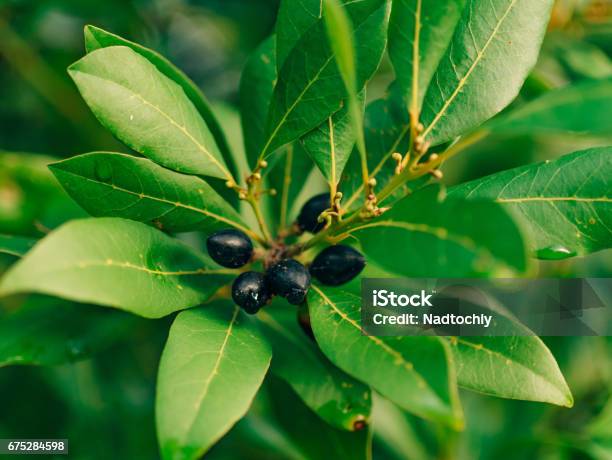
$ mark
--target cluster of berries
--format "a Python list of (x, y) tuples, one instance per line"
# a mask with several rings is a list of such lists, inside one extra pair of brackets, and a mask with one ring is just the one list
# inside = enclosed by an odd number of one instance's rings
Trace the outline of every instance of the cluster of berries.
[[(321, 284), (336, 286), (346, 283), (356, 277), (365, 267), (365, 259), (360, 253), (351, 247), (343, 245), (329, 246), (319, 253), (310, 265), (308, 269), (294, 258), (282, 258), (268, 266), (265, 273), (250, 271), (242, 272), (235, 280), (232, 286), (232, 298), (246, 313), (254, 314), (271, 300), (274, 295), (284, 297), (290, 304), (299, 305), (303, 303), (310, 287), (312, 274)], [(217, 231), (206, 240), (208, 253), (215, 262), (227, 268), (239, 268), (248, 263), (253, 257), (253, 245), (246, 233), (233, 229)], [(316, 233), (325, 225), (318, 220), (320, 214), (329, 208), (329, 194), (322, 194), (311, 198), (303, 207), (298, 217), (297, 224), (301, 230)]]

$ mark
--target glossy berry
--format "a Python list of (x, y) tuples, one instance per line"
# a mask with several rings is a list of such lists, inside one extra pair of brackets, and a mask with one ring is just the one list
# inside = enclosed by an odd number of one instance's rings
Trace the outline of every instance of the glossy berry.
[(319, 253), (315, 258), (310, 267), (310, 273), (319, 281), (323, 284), (333, 286), (337, 286), (345, 283), (353, 279), (362, 271), (365, 266), (365, 260), (362, 254), (351, 247), (343, 245), (337, 245), (328, 247)]
[(277, 295), (286, 298), (288, 302), (294, 305), (298, 305), (303, 302), (310, 286), (311, 277), (307, 269), (300, 263), (293, 259), (286, 259), (278, 262), (268, 269), (267, 276), (272, 292)]
[(309, 199), (303, 206), (297, 219), (298, 225), (302, 231), (307, 231), (312, 233), (316, 233), (323, 229), (325, 222), (318, 222), (318, 218), (321, 213), (330, 207), (330, 197), (328, 193), (317, 195)]
[(251, 259), (253, 251), (253, 246), (251, 241), (248, 236), (239, 230), (231, 229), (225, 229), (217, 232), (210, 236), (206, 242), (208, 252), (212, 259), (223, 267), (232, 268), (237, 268), (243, 266)]
[(235, 303), (241, 307), (246, 312), (250, 314), (254, 314), (270, 300), (271, 296), (270, 290), (266, 279), (263, 274), (252, 271), (248, 271), (241, 274), (236, 278), (232, 286), (232, 297)]

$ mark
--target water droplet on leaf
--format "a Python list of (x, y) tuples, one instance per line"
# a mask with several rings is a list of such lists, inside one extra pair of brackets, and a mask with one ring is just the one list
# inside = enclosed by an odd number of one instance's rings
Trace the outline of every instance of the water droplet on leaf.
[(576, 255), (575, 251), (573, 251), (561, 245), (554, 245), (538, 250), (535, 255), (540, 259), (547, 260), (560, 260), (571, 257)]

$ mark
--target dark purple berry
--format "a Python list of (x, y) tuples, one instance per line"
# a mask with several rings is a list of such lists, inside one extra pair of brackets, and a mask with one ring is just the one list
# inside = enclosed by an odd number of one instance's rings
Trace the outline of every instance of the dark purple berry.
[(327, 192), (323, 194), (317, 195), (309, 199), (303, 206), (298, 216), (297, 221), (298, 225), (302, 231), (307, 231), (312, 233), (316, 233), (323, 229), (325, 223), (318, 220), (319, 215), (324, 211), (330, 208), (330, 196)]
[(310, 286), (311, 277), (307, 269), (300, 263), (293, 259), (286, 259), (278, 262), (269, 268), (266, 274), (273, 293), (282, 297), (286, 298), (288, 302), (294, 305), (298, 305), (303, 302)]
[(235, 229), (227, 229), (219, 231), (208, 237), (206, 243), (208, 252), (212, 259), (223, 267), (232, 268), (237, 268), (243, 266), (251, 259), (253, 251), (253, 246), (251, 241), (245, 233)]
[(241, 274), (236, 278), (232, 286), (232, 297), (235, 303), (239, 306), (246, 312), (250, 314), (255, 314), (270, 300), (271, 296), (270, 290), (266, 279), (264, 275), (260, 273), (252, 271), (248, 271)]
[(310, 273), (319, 281), (323, 284), (333, 286), (337, 286), (346, 283), (356, 277), (362, 271), (365, 266), (365, 259), (362, 254), (351, 247), (343, 245), (337, 245), (328, 247), (319, 253), (315, 258), (310, 267)]

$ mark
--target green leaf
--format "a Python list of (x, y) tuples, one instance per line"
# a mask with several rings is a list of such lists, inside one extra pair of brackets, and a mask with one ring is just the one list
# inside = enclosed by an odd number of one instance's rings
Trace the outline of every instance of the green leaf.
[(454, 187), (449, 192), (449, 196), (477, 200), (486, 199), (493, 200), (519, 217), (528, 232), (532, 251), (541, 258), (558, 259), (585, 254), (612, 247), (612, 192), (610, 181), (612, 174), (612, 147), (602, 147), (576, 152), (551, 161), (528, 165), (499, 173)]
[(187, 97), (181, 86), (161, 73), (152, 63), (130, 48), (123, 46), (112, 46), (93, 51), (69, 67), (68, 72), (77, 85), (83, 97), (101, 123), (128, 146), (162, 165), (180, 172), (232, 179), (212, 135), (193, 104)]
[(444, 143), (484, 122), (504, 108), (516, 97), (527, 75), (535, 64), (547, 25), (553, 0), (534, 1), (530, 0), (469, 0), (450, 45), (437, 70), (423, 102), (422, 122), (425, 127), (423, 135), (434, 145)]
[(554, 357), (538, 336), (516, 336), (514, 337), (455, 337), (447, 339), (451, 345), (456, 365), (459, 385), (467, 389), (494, 396), (515, 399), (544, 402), (569, 407), (573, 406), (573, 397), (561, 373)]
[(556, 45), (556, 56), (573, 78), (580, 79), (599, 79), (612, 77), (612, 61), (604, 51), (600, 47), (583, 40), (570, 38), (567, 34), (560, 34), (557, 36), (547, 37), (547, 41)]
[(612, 400), (610, 397), (603, 408), (588, 424), (585, 431), (587, 431), (590, 436), (597, 438), (605, 439), (612, 442)]
[(51, 164), (50, 168), (64, 188), (83, 208), (96, 217), (103, 216), (121, 217), (153, 224), (166, 231), (176, 232), (197, 230), (212, 231), (218, 228), (232, 226), (254, 236), (252, 231), (245, 226), (237, 212), (214, 191), (206, 182), (199, 178), (170, 171), (146, 159), (124, 154), (104, 152), (93, 152)]
[[(350, 232), (358, 238), (367, 257), (388, 271), (408, 277), (472, 277), (485, 275), (502, 276), (524, 272), (527, 267), (527, 257), (522, 236), (518, 226), (500, 204), (481, 201), (468, 201), (456, 199), (443, 200), (441, 191), (438, 186), (432, 186), (397, 202), (392, 209), (373, 221), (360, 224)], [(499, 238), (499, 230), (504, 228), (504, 238)], [(393, 252), (389, 252), (389, 245), (393, 246)]]
[[(268, 157), (278, 148), (296, 139), (320, 125), (331, 115), (341, 109), (341, 103), (345, 96), (345, 86), (335, 61), (333, 52), (327, 40), (324, 21), (320, 17), (301, 37), (286, 59), (279, 73), (268, 116), (265, 139), (261, 152), (262, 157)], [(388, 0), (365, 0), (358, 2), (348, 2), (346, 9), (355, 31), (356, 54), (359, 65), (357, 72), (357, 90), (361, 90), (379, 65), (385, 45), (389, 5)]]
[(5, 254), (16, 257), (21, 257), (25, 255), (34, 245), (37, 241), (36, 239), (9, 235), (0, 234), (0, 254)]
[(114, 46), (127, 46), (150, 61), (164, 75), (179, 85), (198, 111), (206, 123), (212, 134), (218, 147), (225, 158), (232, 158), (231, 150), (221, 125), (213, 113), (210, 103), (194, 82), (183, 72), (162, 55), (139, 44), (130, 41), (112, 33), (88, 24), (84, 30), (85, 46), (88, 53), (103, 48)]
[(37, 365), (52, 366), (83, 359), (112, 343), (117, 337), (126, 332), (133, 324), (133, 317), (117, 312), (111, 312), (84, 305), (77, 305), (57, 299), (35, 296), (29, 298), (16, 309), (4, 309), (0, 304), (0, 367), (12, 365)]
[(259, 45), (249, 58), (243, 71), (240, 83), (240, 98), (242, 126), (246, 151), (251, 167), (255, 167), (264, 142), (265, 128), (266, 119), (268, 112), (277, 77), (275, 54), (276, 46), (276, 38), (274, 34)]
[(293, 0), (281, 0), (278, 11), (275, 29), (275, 33), (277, 37), (277, 46), (275, 52), (275, 60), (279, 71), (290, 53), (297, 44), (302, 36), (313, 26), (322, 19), (323, 11), (323, 2), (320, 0), (304, 0), (297, 2)]
[[(321, 125), (301, 138), (302, 145), (304, 149), (320, 170), (329, 183), (333, 182), (338, 183), (354, 147), (356, 138), (354, 126), (351, 119), (351, 115), (348, 106), (337, 112)], [(365, 98), (363, 91), (360, 95), (360, 110), (363, 111), (363, 102)]]
[[(396, 164), (390, 157), (395, 152), (407, 153), (409, 144), (409, 120), (407, 111), (399, 93), (399, 86), (396, 83), (392, 84), (384, 98), (373, 101), (367, 105), (365, 113), (365, 136), (370, 176), (376, 178), (379, 187), (384, 186), (393, 175)], [(349, 209), (354, 209), (358, 199), (363, 196), (363, 183), (361, 167), (357, 156), (351, 156), (344, 171), (340, 187), (345, 197), (342, 202), (343, 206)], [(393, 198), (405, 196), (408, 187), (404, 184), (394, 193)]]
[(157, 430), (163, 459), (198, 459), (246, 413), (266, 374), (271, 360), (270, 348), (249, 318), (228, 302), (180, 313), (173, 324), (160, 362), (157, 387), (156, 408)]
[(495, 133), (508, 134), (545, 134), (552, 135), (565, 133), (612, 136), (612, 125), (609, 121), (610, 109), (612, 102), (612, 78), (599, 81), (588, 81), (551, 91), (513, 111), (489, 123), (488, 128)]
[(64, 225), (39, 242), (28, 254), (10, 269), (0, 281), (0, 296), (31, 292), (42, 293), (86, 303), (119, 308), (149, 318), (158, 318), (179, 310), (195, 306), (205, 301), (225, 283), (230, 282), (233, 271), (216, 268), (211, 260), (159, 231), (141, 223), (117, 218), (74, 220)]
[[(358, 95), (354, 34), (352, 25), (344, 9), (337, 0), (324, 0), (323, 4), (324, 16), (327, 33), (341, 77), (344, 83), (347, 96), (347, 107), (349, 115), (349, 121), (354, 131), (357, 149), (359, 154), (363, 181), (365, 182), (369, 179), (365, 141), (363, 130), (363, 104)], [(334, 185), (337, 181), (335, 173), (333, 179)]]
[[(241, 123), (241, 117), (240, 108), (235, 104), (231, 104), (227, 102), (217, 102), (212, 105), (220, 124), (227, 135), (229, 144), (232, 152), (232, 162), (236, 167), (236, 173), (235, 177), (244, 177), (249, 174), (251, 170), (248, 164), (244, 142), (244, 138)], [(228, 189), (226, 184), (222, 184), (226, 190), (230, 192), (237, 198), (237, 194), (235, 190)]]
[(41, 234), (41, 228), (54, 228), (67, 220), (86, 216), (82, 209), (78, 207), (62, 189), (47, 168), (48, 163), (56, 159), (47, 156), (29, 153), (4, 152), (0, 150), (0, 233), (28, 236), (37, 236)]
[(454, 371), (448, 348), (438, 337), (376, 337), (363, 334), (360, 324), (360, 297), (337, 289), (324, 289), (313, 285), (308, 296), (308, 304), (313, 329), (318, 343), (322, 350), (331, 361), (346, 372), (367, 383), (374, 389), (403, 408), (420, 416), (446, 423), (456, 428), (462, 425), (462, 414), (459, 404)]
[(272, 222), (277, 222), (281, 228), (287, 228), (295, 220), (304, 202), (316, 194), (323, 193), (328, 190), (326, 182), (320, 172), (314, 167), (311, 159), (300, 142), (288, 145), (285, 154), (276, 156), (271, 159), (268, 173), (265, 178), (268, 187), (273, 188), (277, 191), (277, 195), (273, 197), (268, 197), (269, 209)]
[(371, 394), (369, 388), (346, 374), (330, 363), (299, 328), (295, 318), (295, 312), (286, 310), (272, 309), (258, 315), (265, 326), (265, 332), (273, 348), (272, 372), (287, 382), (304, 402), (310, 408), (329, 424), (341, 429), (352, 431), (358, 427), (360, 422), (368, 422), (371, 405)]
[(427, 452), (426, 443), (422, 438), (420, 434), (415, 428), (407, 413), (386, 399), (374, 393), (373, 396), (372, 425), (374, 432), (374, 438), (379, 440), (386, 450), (396, 454), (391, 458), (417, 460), (424, 460), (431, 459), (432, 455)]
[(408, 104), (409, 109), (416, 109), (418, 114), (424, 96), (439, 63), (448, 47), (459, 19), (465, 6), (466, 0), (454, 0), (443, 2), (436, 0), (394, 0), (389, 26), (389, 53), (403, 98)]
[[(368, 460), (372, 459), (370, 435), (368, 428), (355, 432), (338, 429), (325, 423), (303, 404), (285, 383), (275, 378), (271, 378), (266, 381), (266, 388), (268, 392), (272, 426), (281, 428), (281, 432), (289, 442), (282, 442), (278, 439), (274, 443), (276, 447), (283, 444), (289, 444), (290, 449), (285, 449), (281, 458), (292, 458), (304, 460), (311, 459)], [(271, 430), (267, 429), (265, 434), (269, 434)], [(297, 453), (302, 454), (296, 457)]]
[(322, 0), (323, 16), (325, 22), (327, 35), (337, 64), (340, 75), (343, 80), (349, 99), (356, 99), (357, 87), (357, 78), (355, 52), (353, 37), (354, 31), (349, 19), (344, 9), (339, 0)]

